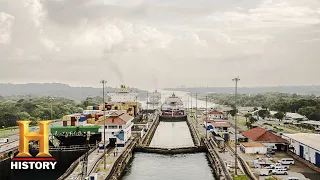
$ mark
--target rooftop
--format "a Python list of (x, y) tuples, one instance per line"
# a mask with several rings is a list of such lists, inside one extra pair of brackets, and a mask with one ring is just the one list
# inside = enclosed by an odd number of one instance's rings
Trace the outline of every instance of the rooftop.
[(262, 143), (256, 142), (245, 142), (241, 143), (244, 147), (265, 147)]
[(286, 138), (286, 137), (294, 140), (304, 144), (317, 150), (320, 150), (320, 145), (319, 141), (320, 137), (320, 134), (306, 133), (298, 133), (294, 134), (283, 134), (283, 137)]
[(303, 121), (299, 123), (307, 124), (316, 125), (320, 125), (320, 121), (308, 120), (310, 121)]
[(216, 121), (211, 122), (207, 121), (215, 127), (230, 127), (230, 124), (226, 122), (214, 122)]
[(209, 111), (208, 114), (222, 114), (224, 113), (214, 110), (213, 111)]
[(276, 135), (271, 132), (259, 127), (257, 127), (252, 129), (251, 129), (247, 131), (242, 132), (241, 134), (246, 137), (254, 141), (263, 142), (271, 142), (276, 143), (274, 142), (283, 143), (289, 143), (286, 140)]

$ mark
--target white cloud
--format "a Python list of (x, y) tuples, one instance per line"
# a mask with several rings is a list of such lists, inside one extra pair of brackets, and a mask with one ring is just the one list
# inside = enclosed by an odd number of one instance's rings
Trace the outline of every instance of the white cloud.
[(0, 12), (0, 44), (9, 44), (11, 41), (12, 27), (14, 23), (15, 17), (9, 14), (2, 12)]

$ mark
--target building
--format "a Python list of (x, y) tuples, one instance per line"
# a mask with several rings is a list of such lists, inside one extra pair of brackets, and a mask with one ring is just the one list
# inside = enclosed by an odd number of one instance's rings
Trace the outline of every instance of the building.
[[(106, 118), (105, 122), (106, 126), (105, 125), (106, 137), (106, 141), (109, 141), (110, 146), (111, 145), (124, 146), (131, 136), (131, 129), (133, 125), (132, 119), (133, 121), (134, 117), (126, 113), (126, 111), (120, 111), (120, 110), (111, 113), (108, 118)], [(104, 131), (103, 124), (104, 126), (104, 121), (101, 121), (97, 124), (102, 127), (99, 130), (100, 133), (101, 131), (102, 141), (104, 141)]]
[(208, 114), (208, 119), (211, 120), (220, 119), (224, 119), (224, 117), (223, 113), (215, 110), (211, 110), (213, 111), (209, 111)]
[(230, 124), (228, 122), (218, 121), (209, 120), (205, 120), (204, 123), (204, 124), (208, 131), (209, 130), (215, 135), (217, 135), (223, 138), (227, 143), (229, 140), (229, 132)]
[(112, 102), (136, 102), (137, 100), (138, 93), (134, 92), (131, 91), (133, 90), (128, 90), (130, 89), (125, 86), (126, 85), (121, 85), (121, 88), (117, 91), (113, 93), (108, 93), (109, 97), (110, 95), (111, 101)]
[(285, 118), (285, 119), (290, 120), (306, 120), (308, 119), (304, 116), (297, 113), (295, 113), (287, 112)]
[(249, 142), (255, 141), (253, 142), (259, 142), (261, 143), (269, 149), (267, 150), (286, 150), (288, 145), (288, 141), (276, 135), (270, 131), (266, 131), (265, 129), (258, 127), (245, 131), (244, 130), (241, 134), (247, 138)]
[(240, 144), (240, 150), (245, 153), (250, 154), (266, 154), (267, 152), (267, 147), (262, 144), (263, 143), (255, 142), (244, 142)]
[(320, 143), (319, 145), (320, 134), (304, 133), (297, 133), (295, 134), (283, 134), (282, 137), (286, 139), (290, 142), (289, 150), (300, 157), (319, 167), (320, 167)]
[(310, 121), (303, 121), (299, 123), (303, 124), (307, 124), (312, 125), (315, 129), (316, 130), (320, 130), (320, 121), (308, 120)]

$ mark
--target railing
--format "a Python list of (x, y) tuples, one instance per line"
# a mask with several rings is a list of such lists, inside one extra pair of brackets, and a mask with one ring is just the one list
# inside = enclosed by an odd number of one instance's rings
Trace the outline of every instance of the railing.
[[(88, 168), (87, 174), (89, 175), (94, 172), (96, 171), (100, 161), (104, 156), (104, 153), (102, 153), (99, 157), (99, 159), (98, 157), (92, 165), (91, 166), (89, 170)], [(115, 148), (108, 148), (106, 153), (108, 154)]]
[[(137, 139), (134, 139), (126, 149), (126, 150), (122, 152), (122, 153), (116, 161), (115, 161), (113, 166), (106, 179), (107, 180), (117, 179), (117, 177), (114, 177), (115, 173), (120, 172), (118, 172), (121, 165), (123, 165), (123, 161), (124, 161), (129, 152), (133, 152), (130, 150), (133, 149), (133, 148), (136, 144), (137, 143)], [(118, 174), (116, 175), (120, 176), (120, 174)]]
[(198, 133), (197, 133), (196, 129), (193, 124), (193, 123), (188, 120), (190, 119), (187, 119), (187, 121), (191, 128), (190, 130), (192, 134), (192, 131), (195, 132), (193, 134), (195, 134), (197, 139), (197, 143), (199, 147), (201, 144), (201, 138), (200, 138)]
[[(72, 173), (76, 168), (81, 161), (86, 155), (87, 154), (83, 154), (82, 156), (77, 159), (77, 160), (72, 163), (65, 173), (58, 178), (58, 180), (64, 180), (69, 176), (72, 174)], [(99, 145), (95, 145), (95, 147), (91, 149), (88, 153), (89, 154), (90, 154), (94, 151), (97, 150), (98, 146)]]
[[(225, 163), (222, 159), (218, 154), (215, 149), (213, 144), (209, 142), (205, 139), (204, 142), (204, 144), (207, 144), (209, 153), (212, 159), (215, 163), (216, 169), (217, 170), (219, 175), (225, 177), (225, 179), (230, 180), (232, 180), (232, 177)], [(216, 160), (214, 159), (218, 160), (219, 161), (215, 161)], [(222, 177), (217, 177), (220, 178)]]
[[(87, 146), (85, 145), (72, 145), (70, 146), (63, 146), (53, 147), (49, 147), (49, 150), (86, 150), (87, 148)], [(97, 146), (95, 145), (89, 145), (90, 150), (91, 148)], [(34, 146), (33, 148), (35, 149), (39, 149), (39, 146)]]
[[(253, 180), (257, 180), (257, 179), (253, 173), (252, 172), (250, 168), (247, 163), (243, 160), (241, 156), (238, 153), (238, 157), (237, 155), (239, 161), (245, 172), (244, 172), (249, 179)], [(235, 150), (232, 148), (227, 144), (226, 145), (227, 149), (228, 147), (235, 155)]]

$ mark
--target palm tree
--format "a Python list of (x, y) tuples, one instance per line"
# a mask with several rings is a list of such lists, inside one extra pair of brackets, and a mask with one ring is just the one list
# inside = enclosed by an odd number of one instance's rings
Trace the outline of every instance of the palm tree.
[(246, 123), (247, 121), (247, 120), (251, 118), (252, 116), (252, 114), (251, 113), (247, 113), (243, 116), (246, 118)]

